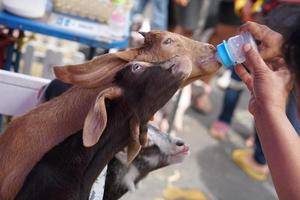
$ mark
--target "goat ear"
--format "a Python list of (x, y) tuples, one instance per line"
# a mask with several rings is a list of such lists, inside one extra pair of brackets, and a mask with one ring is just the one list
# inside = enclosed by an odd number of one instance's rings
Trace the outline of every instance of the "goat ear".
[(130, 131), (130, 138), (127, 151), (127, 164), (129, 165), (135, 158), (138, 154), (141, 148), (140, 139), (140, 122), (139, 118), (135, 115), (130, 119), (129, 123)]
[(97, 143), (103, 132), (106, 127), (107, 121), (107, 116), (105, 104), (105, 99), (113, 99), (121, 96), (123, 92), (122, 93), (122, 89), (116, 86), (112, 86), (108, 88), (99, 93), (99, 94), (96, 99), (95, 103), (91, 108), (86, 118), (84, 123), (83, 134), (83, 142), (84, 146), (89, 147), (94, 145)]
[(115, 55), (116, 56), (121, 59), (127, 61), (131, 61), (135, 60), (135, 58), (139, 55), (140, 51), (141, 48), (131, 48), (133, 49), (129, 49), (125, 51), (116, 52)]
[(116, 73), (124, 67), (127, 62), (134, 60), (138, 53), (138, 49), (131, 49), (126, 51), (114, 53), (106, 54), (102, 55), (84, 63), (75, 65), (57, 66), (54, 67), (54, 73), (57, 78), (63, 82), (72, 84), (79, 85), (86, 88), (91, 88), (106, 84), (112, 82)]

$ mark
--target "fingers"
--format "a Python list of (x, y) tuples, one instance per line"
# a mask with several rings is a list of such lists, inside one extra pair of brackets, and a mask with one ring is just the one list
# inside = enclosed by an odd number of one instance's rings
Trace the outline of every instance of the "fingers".
[(262, 41), (263, 39), (270, 30), (267, 26), (258, 24), (259, 23), (251, 22), (246, 22), (245, 24), (240, 27), (240, 32), (245, 32), (247, 31), (251, 33), (256, 40)]
[(269, 70), (268, 66), (265, 63), (260, 55), (257, 50), (253, 48), (250, 44), (245, 44), (243, 48), (248, 66), (251, 72), (256, 73), (261, 71), (265, 71)]
[(241, 65), (237, 65), (235, 68), (235, 70), (238, 75), (241, 79), (246, 85), (250, 92), (254, 91), (253, 90), (253, 79), (247, 70)]
[(268, 60), (272, 59), (277, 56), (279, 56), (282, 54), (281, 51), (282, 40), (282, 35), (272, 30), (266, 26), (253, 22), (248, 22), (246, 23), (240, 27), (240, 31), (243, 32), (247, 31), (251, 33), (255, 39), (261, 41), (261, 43), (259, 46), (259, 51), (261, 56), (264, 60)]

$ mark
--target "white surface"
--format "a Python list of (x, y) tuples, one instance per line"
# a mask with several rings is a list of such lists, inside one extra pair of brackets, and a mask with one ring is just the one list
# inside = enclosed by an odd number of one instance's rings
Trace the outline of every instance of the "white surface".
[(3, 7), (8, 11), (16, 15), (29, 18), (40, 18), (44, 16), (46, 10), (47, 0), (3, 0)]
[(38, 93), (42, 86), (49, 84), (50, 80), (30, 76), (22, 74), (0, 70), (0, 113), (8, 115), (21, 115), (27, 112), (32, 109), (37, 105), (38, 101)]
[(105, 166), (105, 167), (97, 178), (93, 185), (91, 190), (90, 193), (89, 200), (101, 200), (103, 199), (105, 183), (107, 170), (107, 166)]

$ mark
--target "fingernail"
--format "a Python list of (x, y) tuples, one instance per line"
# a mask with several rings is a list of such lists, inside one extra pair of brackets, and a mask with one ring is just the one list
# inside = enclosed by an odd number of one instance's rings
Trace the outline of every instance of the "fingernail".
[(252, 46), (248, 43), (244, 45), (243, 48), (245, 52), (246, 52), (250, 51), (252, 47), (250, 47)]

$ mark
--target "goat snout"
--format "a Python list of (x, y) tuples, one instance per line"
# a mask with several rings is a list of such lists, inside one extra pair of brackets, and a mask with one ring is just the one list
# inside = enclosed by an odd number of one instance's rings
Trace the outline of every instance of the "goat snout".
[(206, 47), (211, 51), (215, 52), (216, 51), (216, 47), (215, 46), (211, 44), (207, 44)]
[(184, 145), (185, 143), (182, 141), (180, 140), (176, 142), (176, 146), (180, 146), (179, 147)]

